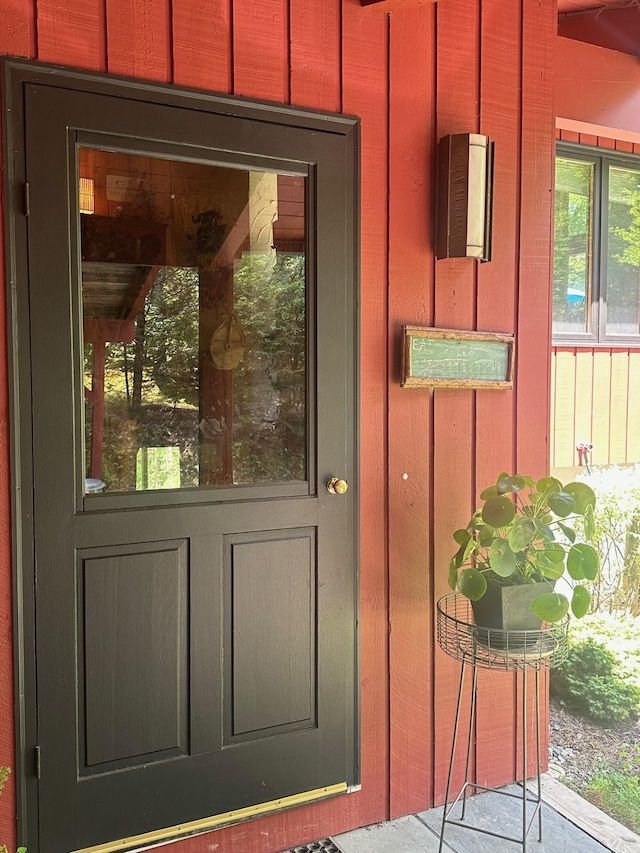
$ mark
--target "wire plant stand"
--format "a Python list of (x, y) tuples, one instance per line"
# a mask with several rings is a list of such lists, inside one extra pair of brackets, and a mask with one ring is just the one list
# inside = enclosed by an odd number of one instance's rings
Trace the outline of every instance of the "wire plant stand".
[[(437, 601), (437, 639), (442, 650), (461, 664), (460, 679), (440, 838), (439, 853), (442, 853), (446, 825), (452, 824), (501, 839), (521, 844), (523, 853), (527, 853), (529, 832), (538, 818), (538, 841), (542, 841), (540, 703), (540, 672), (558, 666), (566, 659), (568, 651), (568, 616), (558, 623), (544, 624), (537, 630), (504, 630), (475, 624), (470, 600), (452, 592)], [(478, 673), (480, 668), (520, 674), (521, 691), (522, 765), (521, 795), (478, 784), (470, 779), (471, 751), (475, 726)], [(467, 795), (476, 791), (493, 792), (520, 801), (522, 809), (522, 823), (520, 836), (516, 837), (481, 828), (465, 821)], [(464, 783), (455, 799), (449, 803), (462, 710), (466, 667), (472, 667), (469, 727), (466, 752)], [(528, 730), (528, 675), (531, 671), (535, 676), (535, 762), (537, 786), (534, 791), (529, 791), (526, 784), (529, 753)], [(460, 819), (451, 817), (453, 811), (461, 800), (462, 806)]]

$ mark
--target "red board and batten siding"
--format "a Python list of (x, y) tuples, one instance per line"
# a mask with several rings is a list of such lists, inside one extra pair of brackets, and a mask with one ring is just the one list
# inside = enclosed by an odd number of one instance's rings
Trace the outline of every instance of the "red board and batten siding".
[(433, 605), (430, 519), (432, 511), (431, 477), (433, 448), (433, 398), (428, 392), (400, 388), (400, 330), (402, 324), (433, 324), (435, 263), (432, 253), (424, 250), (430, 242), (433, 177), (429, 165), (436, 136), (435, 65), (437, 35), (435, 6), (424, 6), (415, 14), (390, 16), (389, 252), (389, 324), (388, 339), (391, 380), (389, 390), (389, 446), (387, 475), (389, 488), (390, 707), (391, 732), (390, 751), (391, 796), (390, 815), (394, 817), (421, 809), (433, 796), (432, 742), (434, 729), (433, 706)]
[[(640, 349), (634, 348), (553, 347), (551, 367), (551, 468), (575, 468), (579, 463), (576, 447), (577, 443), (588, 442), (594, 446), (589, 461), (596, 465), (640, 463)], [(557, 129), (557, 140), (615, 151), (640, 154), (640, 143), (566, 129)]]
[[(492, 262), (479, 265), (478, 276), (477, 324), (480, 329), (498, 329), (503, 332), (516, 333), (516, 288), (505, 288), (504, 282), (516, 282), (518, 277), (518, 213), (520, 205), (520, 175), (518, 167), (520, 155), (522, 110), (520, 84), (522, 56), (522, 11), (505, 21), (502, 0), (494, 0), (483, 8), (480, 50), (485, 64), (480, 86), (480, 122), (483, 132), (492, 138), (499, 153), (495, 165), (495, 182), (500, 202), (495, 204)], [(485, 671), (478, 680), (478, 717), (476, 731), (476, 770), (478, 783), (491, 786), (501, 784), (514, 770), (514, 746), (510, 735), (513, 726), (514, 678), (507, 674)], [(515, 471), (516, 447), (506, 438), (515, 431), (515, 395), (509, 391), (479, 390), (476, 401), (476, 491), (491, 483), (499, 471)], [(497, 327), (496, 309), (499, 305), (501, 324)]]
[[(357, 0), (49, 0), (0, 0), (0, 51), (58, 63), (356, 115), (362, 118), (361, 353), (361, 570), (360, 579), (362, 791), (177, 843), (176, 853), (200, 853), (214, 843), (219, 853), (269, 853), (361, 825), (423, 809), (443, 798), (458, 674), (458, 666), (435, 647), (435, 600), (446, 591), (453, 525), (466, 523), (482, 486), (504, 468), (539, 475), (547, 469), (548, 395), (544, 328), (547, 323), (552, 137), (550, 76), (555, 4), (552, 0), (514, 0), (506, 11), (502, 0), (449, 0), (362, 5)], [(435, 261), (431, 247), (435, 142), (444, 133), (485, 132), (497, 140), (494, 262), (480, 267), (472, 260)], [(516, 388), (512, 391), (429, 390), (399, 388), (399, 342), (402, 323), (510, 332), (518, 334)], [(494, 783), (513, 779), (517, 744), (513, 734), (514, 680), (493, 676), (480, 684), (477, 766), (482, 779)], [(4, 476), (0, 496), (0, 763), (13, 764), (9, 484)], [(8, 470), (6, 354), (0, 351), (0, 463)], [(9, 790), (0, 799), (0, 838), (11, 843), (14, 804)]]

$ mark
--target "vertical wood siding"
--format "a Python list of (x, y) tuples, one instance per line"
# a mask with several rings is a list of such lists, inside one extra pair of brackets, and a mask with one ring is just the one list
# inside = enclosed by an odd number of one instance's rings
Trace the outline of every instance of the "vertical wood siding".
[(551, 466), (555, 468), (576, 467), (579, 463), (576, 445), (584, 441), (594, 444), (590, 460), (595, 465), (623, 464), (640, 462), (640, 351), (626, 348), (589, 348), (555, 347), (552, 353), (552, 406), (551, 429), (552, 441)]
[[(458, 666), (436, 648), (434, 624), (436, 598), (448, 592), (447, 569), (453, 547), (452, 530), (468, 520), (482, 487), (508, 468), (539, 476), (547, 469), (549, 408), (548, 325), (553, 130), (550, 74), (555, 23), (554, 0), (511, 0), (506, 11), (502, 0), (441, 0), (436, 4), (406, 4), (397, 11), (347, 0), (0, 0), (2, 51), (58, 63), (361, 116), (362, 124), (360, 590), (362, 791), (176, 844), (176, 853), (201, 853), (214, 843), (218, 853), (269, 853), (357, 826), (424, 809), (443, 798), (458, 677)], [(441, 135), (457, 132), (482, 132), (496, 139), (494, 262), (482, 266), (468, 259), (435, 261), (432, 249), (435, 143)], [(506, 391), (400, 389), (399, 328), (405, 323), (517, 333), (516, 387)], [(517, 765), (517, 741), (513, 733), (515, 690), (511, 677), (481, 675), (476, 764), (481, 781), (496, 784), (511, 779)], [(9, 483), (5, 475), (0, 490), (0, 761), (13, 765)], [(6, 347), (0, 347), (0, 453), (4, 472), (8, 470), (8, 420)], [(0, 798), (0, 837), (12, 844), (12, 792)], [(640, 368), (629, 363), (626, 376), (640, 387)]]
[[(590, 460), (595, 465), (640, 463), (640, 350), (627, 348), (553, 347), (552, 352), (551, 379), (551, 466), (555, 468), (577, 467), (579, 461), (575, 445), (584, 441), (594, 444)], [(628, 153), (640, 154), (640, 143), (562, 129), (557, 131), (557, 140)]]
[[(518, 249), (517, 228), (520, 200), (519, 176), (517, 166), (520, 156), (520, 129), (523, 116), (520, 89), (522, 66), (522, 9), (505, 21), (501, 0), (485, 4), (482, 15), (482, 38), (480, 47), (484, 61), (480, 103), (482, 132), (492, 137), (501, 156), (496, 157), (495, 176), (500, 195), (494, 210), (494, 232), (493, 261), (479, 266), (477, 320), (478, 328), (515, 333), (517, 318), (516, 288), (505, 288), (504, 283), (518, 280)], [(476, 770), (479, 784), (498, 785), (513, 771), (514, 763), (511, 733), (513, 726), (514, 681), (508, 675), (486, 671), (478, 683), (478, 714), (476, 732)], [(478, 450), (476, 462), (476, 490), (494, 481), (497, 471), (515, 471), (515, 446), (501, 437), (513, 434), (516, 414), (514, 394), (509, 391), (477, 391), (475, 439)], [(500, 318), (496, 317), (497, 305), (500, 309)]]
[(432, 754), (434, 681), (432, 671), (434, 614), (430, 565), (432, 497), (430, 483), (433, 448), (433, 398), (428, 392), (415, 394), (399, 387), (400, 326), (418, 321), (429, 326), (433, 322), (435, 263), (431, 252), (424, 252), (430, 241), (433, 182), (429, 165), (435, 133), (435, 81), (436, 7), (427, 5), (414, 15), (393, 15), (390, 22), (389, 251), (389, 315), (388, 338), (391, 379), (389, 390), (389, 447), (387, 477), (389, 485), (389, 551), (391, 735), (390, 748), (391, 784), (390, 815), (397, 816), (421, 809), (421, 803), (432, 800), (433, 782)]

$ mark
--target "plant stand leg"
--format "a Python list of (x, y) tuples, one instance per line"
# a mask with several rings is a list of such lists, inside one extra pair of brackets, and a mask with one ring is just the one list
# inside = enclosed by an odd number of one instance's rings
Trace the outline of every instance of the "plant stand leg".
[(457, 704), (449, 768), (446, 787), (439, 846), (438, 853), (442, 853), (444, 841), (444, 834), (448, 815), (455, 802), (450, 808), (448, 807), (456, 750), (463, 695), (464, 678), (466, 666), (466, 659), (463, 658), (461, 666), (460, 678)]
[(471, 694), (471, 705), (468, 737), (465, 768), (464, 787), (463, 794), (461, 820), (465, 819), (466, 808), (470, 766), (471, 748), (475, 732), (475, 726), (477, 690), (477, 668), (473, 667)]
[(528, 756), (527, 719), (527, 668), (525, 664), (522, 670), (522, 799), (522, 847), (523, 853), (527, 853), (527, 827), (527, 760)]
[(540, 670), (536, 667), (535, 674), (535, 700), (536, 722), (536, 759), (537, 781), (538, 824), (538, 841), (542, 843), (542, 810), (541, 803), (542, 799), (541, 782), (541, 747), (540, 724)]

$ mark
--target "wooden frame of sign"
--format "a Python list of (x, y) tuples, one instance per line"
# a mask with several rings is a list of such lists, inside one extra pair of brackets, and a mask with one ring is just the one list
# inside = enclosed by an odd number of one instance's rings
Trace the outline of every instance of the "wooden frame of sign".
[(402, 347), (401, 386), (409, 387), (509, 388), (513, 387), (513, 377), (515, 342), (513, 335), (490, 332), (476, 332), (407, 325), (402, 327)]

